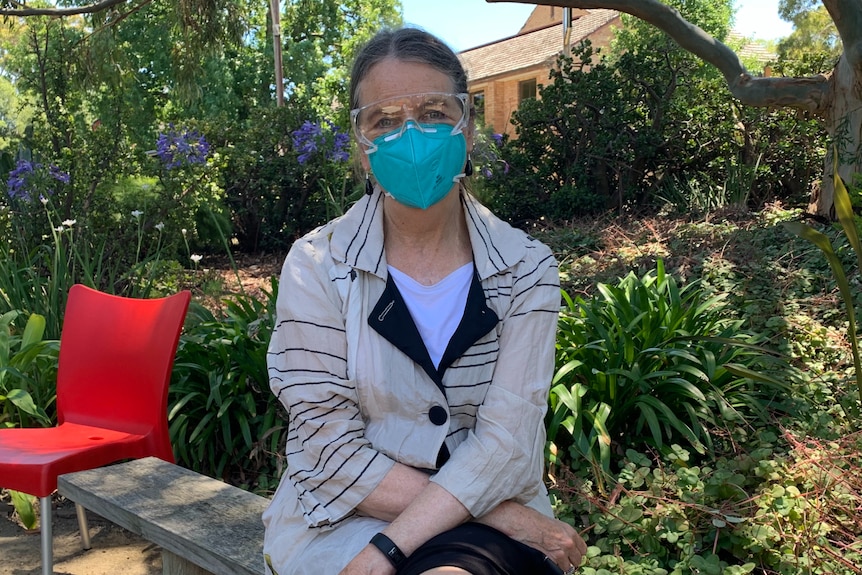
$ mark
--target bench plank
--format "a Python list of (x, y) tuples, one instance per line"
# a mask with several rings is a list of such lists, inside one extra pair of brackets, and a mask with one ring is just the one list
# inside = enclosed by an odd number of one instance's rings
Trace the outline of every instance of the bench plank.
[(61, 494), (128, 530), (141, 536), (177, 556), (186, 559), (215, 575), (261, 575), (264, 571), (262, 546), (264, 532), (261, 515), (270, 500), (153, 457), (149, 457), (106, 467), (62, 475), (58, 478), (58, 489)]

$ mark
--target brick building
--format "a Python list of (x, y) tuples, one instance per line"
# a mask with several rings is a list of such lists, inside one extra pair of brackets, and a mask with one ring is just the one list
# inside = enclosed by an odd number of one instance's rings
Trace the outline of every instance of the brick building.
[(509, 119), (522, 100), (538, 96), (538, 86), (548, 82), (549, 74), (564, 46), (564, 35), (568, 37), (569, 46), (575, 46), (584, 39), (590, 39), (594, 47), (608, 46), (615, 28), (621, 25), (619, 12), (605, 9), (587, 10), (572, 9), (572, 21), (565, 34), (563, 23), (564, 8), (549, 6), (537, 6), (518, 33), (514, 36), (463, 51), (459, 55), (467, 71), (469, 91), (478, 113), (484, 117), (485, 125), (492, 127), (494, 131), (515, 136)]

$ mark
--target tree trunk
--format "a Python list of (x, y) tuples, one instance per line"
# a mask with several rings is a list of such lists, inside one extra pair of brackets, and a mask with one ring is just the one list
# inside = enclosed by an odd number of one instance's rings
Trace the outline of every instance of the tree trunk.
[(823, 179), (820, 188), (812, 193), (809, 211), (835, 220), (834, 200), (834, 173), (835, 151), (838, 155), (838, 174), (848, 186), (862, 184), (862, 74), (853, 70), (846, 53), (840, 59), (830, 78), (832, 101), (824, 117), (826, 128), (832, 139), (834, 145), (826, 154)]

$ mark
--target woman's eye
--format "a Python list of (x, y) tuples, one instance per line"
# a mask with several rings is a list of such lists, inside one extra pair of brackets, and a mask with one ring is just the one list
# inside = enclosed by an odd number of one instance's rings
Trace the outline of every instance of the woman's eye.
[(438, 110), (426, 110), (422, 117), (423, 120), (434, 121), (440, 121), (446, 119), (446, 115), (442, 112)]
[(373, 130), (386, 130), (394, 127), (398, 124), (395, 119), (391, 117), (379, 117), (373, 125)]

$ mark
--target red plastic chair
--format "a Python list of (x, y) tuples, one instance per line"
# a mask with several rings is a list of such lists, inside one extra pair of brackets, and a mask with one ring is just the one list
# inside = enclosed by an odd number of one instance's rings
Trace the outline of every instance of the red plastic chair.
[[(0, 486), (38, 496), (41, 500), (42, 534), (42, 570), (45, 575), (53, 574), (51, 494), (56, 490), (58, 475), (99, 467), (121, 460), (155, 456), (170, 462), (174, 461), (167, 423), (167, 404), (168, 388), (180, 333), (190, 300), (189, 291), (158, 299), (133, 299), (106, 294), (81, 285), (74, 285), (69, 292), (60, 345), (57, 384), (58, 427), (49, 428), (0, 429)], [(90, 547), (84, 508), (78, 505), (77, 510), (84, 548)]]

